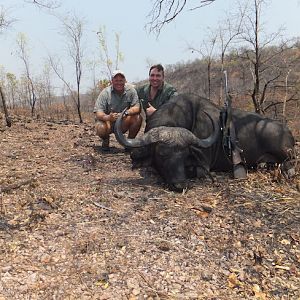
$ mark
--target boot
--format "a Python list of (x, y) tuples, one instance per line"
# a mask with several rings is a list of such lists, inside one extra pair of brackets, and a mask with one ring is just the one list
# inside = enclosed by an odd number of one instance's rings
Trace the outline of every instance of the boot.
[(106, 151), (104, 152), (110, 151), (109, 142), (109, 137), (102, 139), (102, 151)]

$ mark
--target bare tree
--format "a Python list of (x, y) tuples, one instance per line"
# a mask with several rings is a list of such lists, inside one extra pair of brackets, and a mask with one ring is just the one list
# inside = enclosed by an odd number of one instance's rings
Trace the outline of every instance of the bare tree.
[(283, 102), (283, 105), (282, 114), (284, 118), (286, 115), (286, 105), (288, 98), (288, 81), (291, 70), (290, 68), (289, 68), (286, 74), (285, 79), (285, 94)]
[[(36, 100), (34, 92), (34, 88), (32, 80), (30, 76), (28, 62), (25, 62), (26, 54), (22, 51), (25, 51), (25, 46), (24, 41), (19, 40), (19, 44), (21, 57), (25, 65), (27, 79), (29, 80), (29, 84), (31, 92), (32, 99), (31, 104), (31, 112), (33, 115), (34, 111), (35, 105)], [(59, 7), (60, 3), (60, 1), (50, 0), (32, 0), (28, 1), (24, 0), (26, 2), (36, 5), (41, 8), (53, 9)], [(10, 18), (7, 12), (2, 5), (1, 7), (0, 5), (0, 32), (8, 28), (15, 20), (12, 18)], [(3, 103), (4, 111), (5, 109), (5, 114), (8, 114), (7, 110), (6, 106), (4, 93), (1, 85), (0, 84), (1, 98)], [(10, 123), (6, 123), (11, 125), (11, 124), (10, 120)], [(6, 116), (8, 119), (8, 115)]]
[(11, 25), (15, 20), (9, 16), (8, 12), (3, 8), (5, 7), (0, 6), (0, 33), (4, 30), (10, 27)]
[(112, 56), (110, 51), (109, 50), (106, 33), (106, 29), (105, 26), (102, 26), (97, 33), (99, 42), (100, 50), (100, 58), (101, 64), (103, 64), (106, 69), (105, 73), (108, 79), (110, 80), (112, 73), (113, 70), (119, 68), (119, 63), (123, 61), (124, 59), (122, 52), (120, 50), (120, 37), (119, 33), (115, 33), (115, 56)]
[(9, 95), (10, 101), (9, 101), (11, 109), (15, 108), (16, 102), (17, 87), (18, 83), (17, 79), (15, 75), (16, 74), (10, 73), (6, 73), (7, 87)]
[(43, 70), (41, 81), (43, 83), (44, 91), (43, 90), (44, 96), (44, 100), (43, 102), (46, 108), (49, 108), (51, 105), (52, 104), (53, 90), (50, 71), (51, 67), (50, 65), (46, 63)]
[(0, 96), (3, 107), (5, 117), (7, 126), (10, 127), (11, 127), (12, 124), (11, 119), (9, 116), (7, 108), (5, 95), (2, 89), (1, 84), (0, 85)]
[[(61, 4), (61, 1), (49, 0), (24, 0), (25, 3), (30, 3), (36, 5), (37, 7), (49, 9), (54, 9), (58, 8)], [(12, 23), (16, 21), (16, 20), (10, 17), (7, 11), (1, 4), (0, 9), (0, 32), (3, 30), (8, 28)]]
[(83, 122), (81, 112), (80, 89), (81, 80), (82, 76), (82, 68), (83, 52), (82, 41), (84, 21), (75, 15), (68, 20), (67, 18), (63, 23), (64, 29), (64, 33), (68, 40), (68, 46), (69, 54), (75, 66), (76, 82), (76, 93), (77, 91), (76, 99), (76, 103), (77, 111), (79, 118), (81, 124)]
[(266, 0), (251, 0), (253, 4), (249, 7), (249, 11), (246, 14), (246, 21), (244, 24), (243, 34), (241, 36), (241, 42), (244, 42), (247, 48), (241, 53), (241, 57), (249, 63), (252, 76), (253, 84), (251, 96), (255, 111), (258, 113), (265, 113), (265, 107), (264, 107), (267, 97), (267, 92), (270, 86), (274, 85), (276, 82), (282, 75), (282, 68), (280, 68), (276, 62), (279, 58), (289, 47), (287, 47), (288, 42), (284, 41), (281, 46), (271, 51), (266, 51), (280, 36), (282, 29), (280, 29), (276, 32), (269, 35), (263, 36), (264, 30), (262, 19), (263, 6), (266, 4)]
[(242, 26), (245, 16), (245, 10), (240, 8), (240, 14), (237, 15), (235, 14), (228, 15), (226, 19), (220, 22), (217, 32), (218, 32), (218, 38), (217, 40), (220, 46), (220, 56), (221, 60), (220, 77), (220, 83), (219, 102), (218, 100), (219, 106), (224, 100), (224, 81), (223, 83), (224, 76), (223, 76), (225, 68), (225, 56), (231, 44), (242, 34), (243, 30)]
[(266, 111), (273, 107), (277, 113), (277, 106), (282, 106), (282, 116), (283, 120), (287, 119), (286, 113), (287, 111), (287, 104), (291, 104), (294, 102), (299, 102), (300, 94), (299, 83), (297, 73), (297, 69), (299, 65), (300, 60), (299, 51), (297, 44), (292, 47), (286, 47), (286, 48), (280, 58), (277, 63), (281, 71), (282, 76), (280, 78), (272, 88), (274, 94), (280, 95), (279, 99), (275, 99), (264, 106), (264, 111)]
[(23, 61), (25, 69), (25, 74), (27, 82), (27, 90), (28, 92), (29, 102), (31, 109), (31, 115), (34, 116), (36, 102), (37, 100), (35, 89), (34, 81), (30, 70), (29, 53), (27, 39), (25, 35), (26, 34), (20, 33), (17, 38), (17, 44), (18, 48), (17, 50), (19, 58)]
[[(49, 58), (49, 63), (54, 72), (61, 81), (63, 82), (64, 86), (62, 90), (63, 90), (64, 104), (66, 103), (66, 93), (75, 105), (77, 111), (78, 113), (77, 100), (78, 102), (77, 94), (74, 90), (69, 82), (65, 79), (64, 70), (63, 64), (61, 62), (59, 58), (55, 57), (49, 55), (48, 60)], [(79, 122), (84, 122), (83, 121), (81, 117), (81, 103), (80, 104), (80, 109)], [(80, 117), (81, 119), (81, 121), (80, 121)]]
[(51, 108), (53, 93), (53, 88), (51, 83), (50, 68), (49, 64), (45, 64), (42, 74), (37, 78), (35, 86), (36, 86), (36, 92), (38, 100), (39, 112), (40, 113), (44, 111), (48, 112)]
[(201, 43), (202, 47), (198, 48), (195, 48), (191, 46), (190, 45), (188, 49), (192, 51), (192, 52), (196, 52), (200, 54), (201, 55), (203, 60), (205, 61), (207, 69), (207, 98), (211, 100), (211, 74), (212, 64), (214, 60), (214, 52), (217, 36), (213, 32), (211, 37)]
[[(148, 16), (150, 18), (150, 22), (147, 24), (151, 32), (155, 32), (159, 34), (162, 28), (167, 24), (171, 22), (184, 10), (187, 5), (188, 0), (155, 0), (152, 8)], [(194, 10), (210, 4), (217, 0), (198, 0), (199, 5), (195, 5), (192, 7), (188, 10)]]
[(64, 69), (62, 64), (60, 60), (49, 56), (49, 61), (50, 65), (58, 77), (65, 85), (70, 95), (76, 106), (77, 112), (79, 118), (79, 122), (82, 123), (83, 121), (81, 110), (80, 85), (81, 87), (83, 55), (84, 57), (83, 50), (82, 40), (83, 36), (84, 22), (85, 21), (74, 15), (70, 17), (64, 18), (57, 16), (62, 23), (63, 29), (61, 33), (66, 39), (67, 48), (69, 56), (74, 63), (76, 80), (76, 91), (74, 91), (71, 84), (65, 79), (64, 74)]
[[(5, 29), (6, 29), (12, 24), (14, 20), (10, 18), (9, 18), (7, 13), (1, 5), (0, 10), (0, 33)], [(4, 93), (2, 86), (2, 82), (0, 82), (0, 96), (4, 112), (6, 120), (7, 126), (11, 127), (11, 120), (8, 114), (6, 99)]]
[[(218, 99), (219, 106), (223, 99), (223, 72), (225, 68), (225, 56), (231, 44), (237, 41), (237, 37), (242, 33), (242, 23), (245, 16), (244, 13), (238, 14), (230, 13), (225, 19), (220, 21), (217, 29), (209, 29), (208, 37), (201, 42), (201, 47), (197, 48), (191, 45), (187, 48), (193, 52), (198, 52), (202, 57), (202, 61), (206, 62), (207, 70), (208, 94), (209, 99), (211, 99), (212, 81), (213, 76), (219, 79), (220, 85), (219, 83), (220, 89)], [(212, 74), (212, 66), (213, 62), (217, 62), (218, 67), (219, 63), (216, 59), (219, 54), (220, 56), (220, 70), (219, 74)]]
[(61, 1), (51, 0), (25, 0), (25, 2), (34, 4), (39, 7), (42, 8), (50, 9), (54, 9), (58, 8), (61, 4)]

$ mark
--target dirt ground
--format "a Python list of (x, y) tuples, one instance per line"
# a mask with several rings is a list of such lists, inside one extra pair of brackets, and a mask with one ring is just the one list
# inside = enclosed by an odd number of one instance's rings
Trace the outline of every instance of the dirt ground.
[(214, 174), (215, 184), (208, 179), (191, 181), (191, 189), (181, 194), (171, 192), (161, 183), (160, 178), (150, 172), (131, 169), (130, 157), (112, 137), (113, 152), (102, 154), (91, 124), (76, 124), (14, 119), (12, 128), (0, 126), (0, 299), (201, 299), (214, 300), (249, 299), (283, 299), (300, 300), (300, 216), (299, 167), (293, 180), (286, 180), (280, 173), (263, 170), (249, 173), (246, 181), (232, 181), (230, 174)]

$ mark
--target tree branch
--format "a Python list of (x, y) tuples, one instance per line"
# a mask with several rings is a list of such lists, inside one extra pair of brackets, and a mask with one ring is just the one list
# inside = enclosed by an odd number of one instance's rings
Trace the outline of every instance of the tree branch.
[[(283, 101), (279, 101), (271, 103), (264, 108), (264, 111), (266, 111), (270, 109), (272, 107), (278, 105), (283, 104)], [(286, 102), (288, 103), (289, 102), (296, 102), (300, 101), (300, 99), (299, 98), (295, 98), (293, 97), (297, 94), (296, 93), (290, 97)]]
[[(150, 32), (155, 32), (159, 35), (163, 27), (167, 24), (174, 20), (184, 9), (187, 3), (187, 0), (155, 0), (153, 7), (148, 16), (152, 20), (145, 26), (148, 27)], [(217, 0), (200, 0), (200, 5), (188, 10), (195, 10), (212, 3)]]
[(39, 6), (38, 7), (50, 9), (55, 9), (61, 6), (61, 2), (57, 0), (28, 0), (24, 2), (35, 4), (35, 5)]

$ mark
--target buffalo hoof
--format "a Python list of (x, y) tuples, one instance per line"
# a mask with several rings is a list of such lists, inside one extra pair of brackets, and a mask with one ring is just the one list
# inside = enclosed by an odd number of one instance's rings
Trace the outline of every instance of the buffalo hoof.
[(295, 168), (291, 168), (287, 170), (287, 174), (289, 178), (292, 178), (296, 176), (296, 173)]
[(245, 166), (241, 164), (240, 164), (233, 166), (233, 171), (234, 179), (246, 179), (247, 177), (247, 172)]
[(293, 159), (292, 161), (288, 161), (283, 163), (280, 168), (281, 168), (282, 173), (286, 175), (287, 177), (291, 179), (292, 178), (296, 176), (296, 171), (294, 165), (295, 167), (296, 163)]

